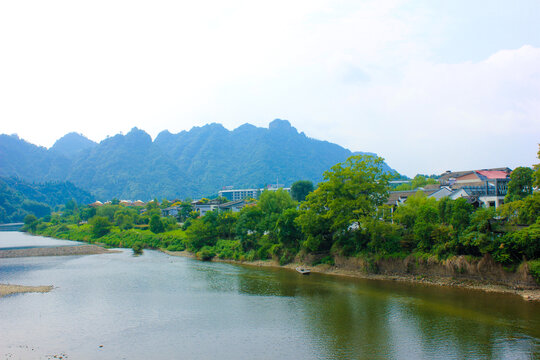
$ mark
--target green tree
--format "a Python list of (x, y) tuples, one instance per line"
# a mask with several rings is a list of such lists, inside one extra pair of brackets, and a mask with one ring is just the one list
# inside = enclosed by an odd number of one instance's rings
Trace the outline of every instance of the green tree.
[(308, 180), (299, 180), (292, 184), (291, 189), (291, 195), (294, 200), (300, 202), (305, 201), (306, 196), (315, 189), (312, 182)]
[(96, 209), (96, 215), (98, 216), (105, 217), (111, 222), (115, 221), (114, 220), (114, 216), (116, 212), (120, 207), (119, 205), (103, 205), (105, 206), (101, 206)]
[(160, 233), (165, 231), (165, 227), (159, 215), (155, 214), (150, 218), (149, 227), (151, 232), (156, 233)]
[(298, 250), (300, 242), (302, 241), (303, 235), (300, 226), (296, 223), (296, 219), (299, 215), (299, 211), (294, 208), (289, 208), (284, 211), (280, 215), (276, 223), (275, 228), (275, 232), (277, 236), (278, 241), (286, 248), (292, 248)]
[(36, 230), (37, 225), (39, 222), (36, 216), (32, 214), (29, 214), (25, 216), (24, 221), (24, 227), (29, 230), (34, 231)]
[[(535, 165), (534, 164), (535, 174), (535, 179), (534, 186), (538, 188), (540, 188), (540, 163)], [(539, 145), (539, 150), (537, 154), (538, 159), (540, 160), (540, 143)]]
[(413, 232), (415, 237), (417, 241), (417, 248), (424, 251), (429, 251), (433, 244), (432, 238), (432, 234), (435, 228), (438, 221), (438, 209), (436, 205), (430, 202), (426, 202), (419, 207), (413, 228)]
[(508, 185), (508, 190), (507, 194), (505, 198), (505, 202), (510, 202), (522, 199), (531, 194), (532, 194), (533, 180), (534, 173), (532, 169), (527, 167), (518, 167), (511, 173), (510, 178), (511, 179)]
[(88, 206), (81, 209), (80, 210), (80, 218), (85, 221), (87, 221), (91, 218), (96, 215), (96, 210), (94, 207)]
[(339, 163), (324, 173), (324, 180), (315, 191), (308, 195), (305, 202), (301, 205), (302, 212), (297, 220), (307, 238), (305, 244), (311, 251), (322, 250), (328, 250), (331, 245), (332, 240), (349, 232), (350, 228), (355, 224), (359, 225), (376, 214), (378, 206), (382, 205), (388, 195), (388, 183), (390, 176), (382, 171), (383, 158), (366, 155), (356, 155), (349, 158), (343, 163)]
[(250, 205), (243, 208), (240, 212), (236, 225), (236, 233), (240, 240), (243, 248), (246, 251), (253, 248), (256, 241), (262, 234), (264, 232), (262, 224), (264, 218), (264, 214), (259, 206)]
[(207, 246), (214, 246), (217, 240), (217, 234), (216, 229), (209, 224), (210, 223), (206, 223), (201, 219), (194, 219), (189, 227), (187, 228), (186, 233), (188, 248), (190, 251), (195, 252), (199, 251), (202, 247)]
[(453, 203), (450, 222), (454, 229), (455, 229), (460, 233), (468, 227), (470, 223), (470, 217), (474, 210), (473, 206), (467, 202), (467, 200), (463, 198), (459, 198), (455, 200), (454, 199)]
[(90, 220), (90, 224), (92, 227), (92, 232), (95, 238), (98, 238), (103, 236), (110, 232), (112, 225), (108, 218), (107, 217), (99, 216), (95, 216)]
[(132, 248), (134, 254), (137, 255), (141, 255), (143, 252), (144, 245), (139, 241), (137, 241), (133, 243)]
[(40, 218), (48, 215), (51, 213), (51, 209), (47, 204), (31, 200), (25, 199), (22, 204), (22, 209), (29, 213), (33, 213), (36, 217)]

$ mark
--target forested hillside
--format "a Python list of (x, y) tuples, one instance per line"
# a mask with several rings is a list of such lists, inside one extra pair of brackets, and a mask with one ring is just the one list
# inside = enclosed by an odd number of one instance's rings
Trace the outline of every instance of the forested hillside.
[[(211, 124), (174, 134), (167, 131), (161, 132), (154, 141), (145, 131), (135, 128), (125, 135), (118, 134), (96, 144), (80, 135), (72, 133), (62, 138), (50, 150), (30, 144), (16, 136), (0, 135), (0, 176), (16, 176), (29, 181), (41, 182), (48, 181), (70, 181), (96, 195), (99, 200), (118, 198), (149, 200), (155, 198), (197, 197), (215, 194), (224, 186), (243, 187), (261, 187), (277, 181), (289, 187), (295, 180), (306, 179), (317, 183), (322, 180), (322, 173), (331, 166), (346, 159), (354, 153), (336, 144), (310, 138), (296, 130), (288, 121), (277, 119), (270, 123), (268, 129), (245, 124), (231, 131), (218, 124)], [(385, 171), (393, 171), (385, 164)]]
[(0, 223), (21, 222), (27, 214), (32, 214), (38, 217), (49, 215), (54, 208), (59, 205), (63, 205), (72, 200), (79, 204), (87, 204), (94, 201), (93, 195), (77, 187), (69, 182), (52, 182), (41, 184), (29, 183), (19, 179), (11, 178), (0, 178)]

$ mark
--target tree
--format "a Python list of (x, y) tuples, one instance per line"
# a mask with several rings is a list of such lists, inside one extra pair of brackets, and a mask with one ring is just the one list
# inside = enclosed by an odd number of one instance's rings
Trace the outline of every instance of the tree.
[(32, 214), (29, 214), (25, 216), (24, 220), (24, 224), (25, 228), (31, 230), (31, 231), (35, 231), (38, 223), (39, 222), (36, 216)]
[(212, 227), (209, 223), (205, 223), (202, 219), (197, 219), (192, 221), (192, 224), (187, 228), (186, 232), (186, 236), (189, 250), (195, 252), (199, 250), (205, 246), (214, 246), (217, 240), (217, 234), (216, 229)]
[(294, 208), (290, 208), (285, 210), (279, 217), (277, 221), (275, 226), (275, 230), (277, 237), (278, 241), (286, 248), (291, 248), (298, 249), (299, 242), (303, 237), (301, 230), (301, 228), (297, 225), (295, 221), (299, 214), (299, 211)]
[(134, 254), (137, 255), (141, 255), (143, 252), (144, 245), (139, 241), (137, 241), (133, 243), (132, 248)]
[(236, 234), (240, 239), (243, 249), (247, 251), (253, 247), (255, 243), (256, 238), (262, 235), (262, 224), (264, 215), (259, 206), (253, 206), (249, 205), (251, 206), (246, 206), (241, 210), (236, 223)]
[(508, 185), (508, 190), (507, 194), (505, 198), (505, 202), (510, 202), (523, 199), (529, 195), (532, 194), (533, 178), (534, 173), (532, 169), (527, 167), (518, 167), (511, 173), (510, 177), (511, 179)]
[(450, 222), (454, 229), (458, 230), (458, 234), (465, 230), (469, 226), (470, 222), (470, 217), (474, 210), (473, 206), (464, 198), (459, 198), (455, 200), (454, 199), (453, 203)]
[(94, 207), (88, 206), (81, 209), (80, 210), (80, 218), (85, 221), (87, 221), (91, 218), (96, 215), (96, 210)]
[(151, 232), (156, 233), (160, 233), (165, 231), (165, 228), (163, 223), (161, 220), (160, 216), (156, 214), (155, 214), (150, 218), (149, 227)]
[(300, 202), (305, 201), (306, 196), (315, 189), (312, 182), (308, 180), (299, 180), (292, 184), (291, 189), (291, 195), (294, 200)]
[(366, 155), (350, 156), (344, 163), (339, 163), (324, 173), (324, 180), (315, 191), (308, 195), (305, 202), (301, 205), (302, 212), (297, 221), (307, 236), (306, 245), (311, 251), (322, 250), (328, 250), (333, 239), (349, 232), (351, 226), (362, 224), (367, 219), (374, 216), (377, 211), (377, 207), (383, 204), (388, 195), (387, 187), (390, 175), (384, 173), (382, 168), (383, 164), (383, 158)]
[[(535, 174), (535, 179), (534, 186), (538, 188), (540, 188), (540, 163), (535, 165), (534, 164)], [(540, 143), (539, 145), (539, 150), (537, 154), (538, 159), (540, 159)]]
[(99, 216), (94, 216), (90, 221), (90, 223), (92, 227), (92, 232), (94, 236), (94, 237), (98, 238), (103, 236), (107, 234), (110, 230), (112, 225), (109, 221), (107, 217)]
[(286, 209), (290, 208), (295, 207), (295, 203), (288, 192), (282, 189), (279, 189), (275, 191), (264, 191), (260, 196), (259, 200), (258, 205), (264, 214), (279, 214)]

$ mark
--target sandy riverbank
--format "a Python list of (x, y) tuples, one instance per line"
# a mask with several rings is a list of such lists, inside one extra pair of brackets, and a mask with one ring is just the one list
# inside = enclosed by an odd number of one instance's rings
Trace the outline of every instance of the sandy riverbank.
[(16, 249), (0, 250), (0, 258), (30, 257), (37, 256), (58, 256), (81, 255), (104, 254), (117, 251), (106, 249), (96, 245), (81, 245), (77, 246), (70, 246), (48, 247), (41, 247), (22, 249)]
[(0, 284), (0, 297), (13, 294), (19, 293), (38, 292), (43, 293), (51, 291), (54, 287), (52, 285), (46, 286), (28, 286), (16, 285), (4, 284)]
[[(272, 267), (289, 269), (293, 271), (299, 266), (305, 266), (315, 273), (377, 280), (396, 281), (424, 284), (436, 286), (447, 286), (479, 290), (488, 292), (507, 293), (519, 295), (525, 300), (530, 301), (540, 301), (540, 288), (524, 287), (512, 287), (487, 281), (460, 279), (446, 277), (403, 275), (391, 275), (373, 274), (367, 273), (361, 270), (350, 270), (324, 264), (313, 266), (307, 266), (306, 264), (292, 263), (282, 266), (277, 262), (272, 260), (242, 261), (216, 259), (212, 261), (244, 265), (258, 267)], [(175, 251), (160, 250), (172, 256), (179, 256), (195, 258), (194, 254), (187, 251), (173, 252)]]

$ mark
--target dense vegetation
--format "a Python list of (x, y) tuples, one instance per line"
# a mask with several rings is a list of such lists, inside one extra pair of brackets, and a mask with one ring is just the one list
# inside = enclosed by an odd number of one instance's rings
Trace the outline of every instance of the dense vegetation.
[(27, 214), (32, 214), (38, 217), (42, 217), (48, 215), (57, 207), (73, 201), (80, 203), (89, 203), (93, 201), (93, 197), (87, 192), (78, 188), (71, 183), (67, 182), (50, 182), (42, 184), (33, 184), (14, 178), (0, 178), (0, 223), (21, 222)]
[[(135, 128), (127, 134), (110, 137), (97, 144), (75, 133), (68, 134), (48, 150), (28, 143), (15, 136), (0, 135), (0, 176), (15, 176), (33, 182), (58, 181), (70, 181), (80, 187), (89, 191), (102, 201), (117, 197), (121, 199), (142, 200), (146, 201), (155, 197), (172, 199), (216, 194), (223, 186), (246, 187), (262, 187), (277, 180), (287, 186), (298, 179), (306, 179), (316, 183), (320, 181), (322, 172), (352, 155), (351, 151), (332, 143), (312, 139), (299, 132), (286, 120), (274, 120), (267, 129), (245, 124), (230, 132), (219, 124), (211, 124), (175, 134), (164, 131), (153, 141), (147, 133)], [(385, 163), (384, 171), (392, 171)]]
[[(308, 255), (316, 263), (332, 263), (335, 255), (363, 257), (370, 259), (394, 257), (403, 258), (410, 255), (443, 259), (459, 255), (478, 257), (488, 255), (510, 269), (527, 260), (532, 272), (540, 281), (540, 193), (524, 194), (496, 210), (492, 208), (475, 208), (464, 199), (452, 200), (446, 197), (438, 201), (419, 192), (393, 211), (384, 203), (388, 193), (389, 175), (382, 170), (382, 159), (374, 156), (351, 156), (347, 161), (336, 165), (324, 173), (324, 181), (300, 203), (283, 190), (263, 192), (258, 202), (247, 206), (237, 213), (213, 211), (200, 218), (197, 213), (189, 212), (189, 203), (180, 204), (183, 210), (180, 216), (181, 226), (177, 225), (177, 219), (160, 217), (158, 208), (170, 205), (166, 202), (160, 205), (155, 201), (148, 204), (146, 212), (141, 215), (136, 210), (116, 205), (74, 210), (39, 221), (29, 218), (28, 227), (41, 234), (69, 239), (103, 243), (112, 246), (132, 247), (136, 243), (142, 243), (144, 247), (189, 250), (202, 259), (210, 259), (216, 256), (224, 259), (249, 260), (273, 258), (284, 264)], [(516, 188), (515, 193), (521, 193), (524, 189)], [(88, 224), (80, 224), (85, 219), (89, 220)]]

